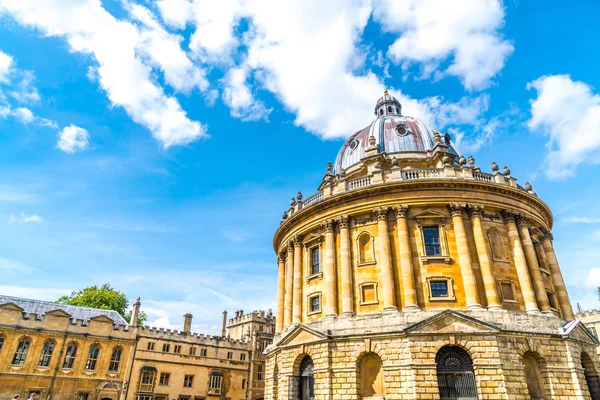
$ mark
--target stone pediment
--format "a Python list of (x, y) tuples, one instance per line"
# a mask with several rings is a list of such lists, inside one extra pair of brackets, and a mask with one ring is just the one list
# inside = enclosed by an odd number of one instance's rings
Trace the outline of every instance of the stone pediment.
[(323, 333), (309, 328), (304, 325), (297, 325), (280, 340), (277, 344), (277, 346), (295, 345), (300, 344), (308, 343), (322, 340), (329, 338)]
[(433, 333), (463, 333), (474, 332), (478, 333), (485, 332), (499, 332), (500, 328), (492, 324), (485, 322), (476, 319), (452, 310), (446, 310), (432, 317), (426, 319), (406, 328), (404, 332), (408, 334)]
[(114, 321), (110, 318), (104, 315), (98, 315), (98, 316), (91, 318), (90, 317), (90, 321), (101, 322), (106, 322), (114, 324)]
[(60, 309), (56, 309), (56, 310), (49, 311), (45, 313), (45, 315), (59, 317), (71, 317), (71, 314), (70, 314), (65, 311)]
[(598, 339), (589, 331), (581, 321), (574, 320), (569, 322), (562, 328), (565, 334), (569, 337), (587, 342), (593, 342), (597, 347), (600, 343)]
[(24, 310), (24, 309), (13, 303), (6, 303), (4, 304), (0, 304), (0, 309), (23, 312)]

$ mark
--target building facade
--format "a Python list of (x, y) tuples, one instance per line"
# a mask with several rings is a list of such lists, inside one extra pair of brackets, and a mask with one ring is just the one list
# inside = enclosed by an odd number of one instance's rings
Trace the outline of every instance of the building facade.
[[(583, 323), (593, 336), (598, 340), (598, 332), (600, 332), (600, 310), (584, 310), (579, 309), (575, 315), (575, 318)], [(600, 347), (597, 347), (597, 351), (600, 355)]]
[(599, 399), (597, 340), (575, 319), (552, 243), (552, 212), (527, 184), (520, 186), (507, 168), (492, 164), (492, 173), (484, 173), (470, 156), (467, 160), (448, 135), (437, 132), (418, 119), (402, 115), (400, 102), (386, 92), (375, 104), (375, 121), (349, 138), (341, 148), (334, 165), (330, 164), (316, 194), (304, 199), (301, 193), (292, 201), (273, 239), (278, 263), (277, 324), (273, 345), (268, 348), (266, 400), (303, 399)]
[[(181, 331), (143, 326), (128, 326), (125, 320), (116, 312), (4, 296), (0, 296), (0, 398), (10, 398), (19, 393), (24, 400), (33, 392), (38, 399), (71, 400), (258, 400), (263, 398), (265, 362), (258, 346), (265, 346), (273, 336), (275, 321), (272, 314), (257, 310), (247, 316), (240, 313), (231, 330), (236, 337), (227, 335), (227, 312), (223, 314), (221, 335), (204, 335), (191, 332), (192, 314), (185, 314)], [(141, 306), (139, 299), (134, 305), (132, 320), (136, 320)], [(250, 332), (239, 336), (237, 332)]]

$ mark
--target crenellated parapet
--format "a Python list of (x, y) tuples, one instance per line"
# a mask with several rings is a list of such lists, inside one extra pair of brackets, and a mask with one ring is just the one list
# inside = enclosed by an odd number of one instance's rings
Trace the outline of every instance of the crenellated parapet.
[(229, 338), (216, 335), (210, 335), (192, 332), (193, 333), (186, 333), (182, 331), (146, 326), (138, 327), (138, 336), (141, 337), (151, 339), (183, 342), (188, 344), (214, 346), (224, 346), (242, 349), (246, 349), (248, 345), (246, 341)]

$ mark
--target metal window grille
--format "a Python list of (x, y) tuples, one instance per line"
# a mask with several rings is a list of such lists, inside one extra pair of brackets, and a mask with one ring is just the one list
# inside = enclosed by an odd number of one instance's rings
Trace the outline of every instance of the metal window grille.
[(477, 400), (477, 393), (475, 377), (471, 358), (466, 351), (459, 347), (455, 346), (445, 346), (440, 349), (436, 356), (438, 386), (441, 400)]

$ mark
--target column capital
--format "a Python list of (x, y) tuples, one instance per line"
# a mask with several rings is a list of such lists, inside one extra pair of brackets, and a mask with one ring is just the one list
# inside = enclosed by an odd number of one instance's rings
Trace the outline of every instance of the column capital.
[(284, 262), (285, 261), (285, 257), (282, 253), (282, 255), (278, 255), (277, 258), (277, 263), (280, 264)]
[(466, 204), (462, 203), (450, 203), (448, 206), (452, 216), (462, 216), (464, 211), (466, 207)]
[(298, 235), (295, 235), (292, 240), (293, 240), (293, 243), (294, 247), (301, 247), (302, 245), (302, 237)]
[(401, 205), (403, 204), (396, 206), (393, 209), (396, 215), (396, 217), (397, 219), (402, 218), (406, 218), (407, 214), (408, 206), (406, 205)]
[(521, 213), (518, 216), (518, 225), (520, 226), (524, 226), (528, 228), (531, 226), (530, 220), (525, 214)]
[(330, 233), (334, 231), (334, 219), (329, 219), (321, 223), (321, 227), (325, 230), (326, 233)]
[(385, 206), (383, 207), (378, 207), (374, 209), (373, 208), (373, 213), (374, 213), (377, 220), (386, 220), (389, 209), (389, 207)]
[(471, 218), (478, 217), (476, 218), (481, 218), (483, 215), (484, 205), (478, 204), (469, 204), (468, 213)]
[(293, 252), (294, 246), (294, 241), (293, 239), (289, 241), (287, 247), (287, 251), (289, 252)]
[(345, 214), (336, 219), (336, 221), (340, 228), (348, 228), (349, 226), (349, 216)]
[(544, 230), (543, 233), (543, 235), (541, 237), (542, 240), (546, 240), (546, 239), (550, 241), (551, 243), (553, 240), (553, 234), (549, 231)]
[(505, 222), (516, 222), (517, 218), (518, 218), (519, 214), (517, 211), (510, 209), (506, 209), (501, 212), (501, 216), (503, 217)]

